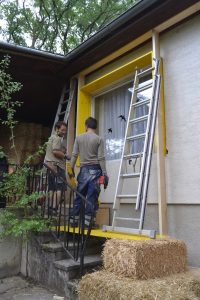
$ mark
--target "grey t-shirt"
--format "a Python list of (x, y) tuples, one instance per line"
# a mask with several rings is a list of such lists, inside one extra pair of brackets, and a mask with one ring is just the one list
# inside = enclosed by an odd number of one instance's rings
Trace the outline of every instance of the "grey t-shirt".
[(103, 173), (106, 174), (105, 156), (104, 153), (104, 144), (102, 138), (95, 134), (90, 132), (91, 133), (86, 132), (86, 133), (80, 135), (76, 138), (74, 146), (71, 161), (71, 165), (73, 169), (74, 167), (78, 156), (80, 153), (80, 165), (83, 166), (87, 165), (100, 164)]
[(56, 134), (53, 134), (49, 139), (48, 144), (47, 142), (47, 147), (45, 159), (46, 162), (53, 162), (60, 167), (60, 168), (65, 169), (65, 161), (64, 159), (60, 159), (56, 157), (53, 153), (54, 150), (58, 150), (63, 152), (64, 154), (66, 151), (66, 146), (65, 148), (62, 142), (62, 137), (61, 137)]

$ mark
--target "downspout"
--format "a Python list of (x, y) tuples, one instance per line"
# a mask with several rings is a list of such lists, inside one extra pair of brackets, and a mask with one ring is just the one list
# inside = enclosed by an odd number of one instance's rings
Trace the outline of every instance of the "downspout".
[[(164, 147), (165, 144), (163, 120), (164, 119), (163, 114), (164, 109), (163, 108), (164, 103), (163, 102), (161, 98), (163, 96), (161, 95), (158, 108), (157, 121), (156, 132), (157, 144), (156, 142), (157, 154), (157, 172), (158, 194), (158, 202), (159, 224), (159, 233), (162, 235), (167, 235), (168, 233), (167, 209), (166, 190), (165, 164), (165, 151)], [(154, 30), (152, 32), (152, 39), (153, 57), (157, 59), (160, 59), (160, 52), (159, 33)], [(163, 79), (163, 78), (161, 78), (162, 82), (161, 83), (161, 89), (162, 91)]]

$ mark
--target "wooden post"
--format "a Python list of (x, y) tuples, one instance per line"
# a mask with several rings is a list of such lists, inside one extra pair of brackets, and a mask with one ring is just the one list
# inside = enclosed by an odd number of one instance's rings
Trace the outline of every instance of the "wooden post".
[[(167, 210), (166, 192), (165, 173), (165, 136), (163, 123), (164, 117), (163, 113), (164, 111), (164, 103), (162, 98), (163, 96), (162, 92), (163, 78), (161, 78), (161, 95), (158, 108), (157, 120), (156, 135), (157, 141), (156, 145), (157, 153), (157, 162), (158, 194), (158, 198), (159, 220), (159, 230), (161, 235), (167, 235), (168, 231)], [(152, 33), (152, 41), (153, 53), (153, 57), (159, 59), (160, 57), (159, 36), (158, 32), (157, 32), (153, 30)]]

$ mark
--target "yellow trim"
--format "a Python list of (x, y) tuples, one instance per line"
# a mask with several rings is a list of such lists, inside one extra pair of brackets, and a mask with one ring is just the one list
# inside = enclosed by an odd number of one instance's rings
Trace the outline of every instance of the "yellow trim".
[(149, 31), (147, 32), (141, 36), (127, 44), (126, 45), (107, 56), (91, 66), (90, 66), (82, 71), (81, 74), (82, 75), (86, 75), (100, 68), (106, 64), (109, 63), (115, 59), (116, 59), (125, 54), (129, 51), (134, 50), (137, 46), (142, 44), (142, 43), (146, 42), (151, 39), (152, 35), (152, 33), (153, 32)]
[(93, 93), (98, 90), (104, 87), (109, 85), (114, 82), (130, 74), (133, 74), (136, 68), (143, 68), (147, 66), (152, 64), (152, 52), (150, 52), (118, 68), (95, 80), (88, 84), (83, 86), (81, 89), (82, 92), (89, 93)]
[[(112, 238), (128, 240), (150, 240), (150, 238), (146, 236), (136, 235), (132, 234), (128, 234), (116, 232), (108, 231), (105, 232), (100, 229), (92, 229), (90, 235), (93, 236), (105, 238)], [(75, 228), (71, 228), (70, 226), (69, 231), (70, 233), (74, 233), (78, 234), (79, 232), (79, 228), (77, 227)], [(64, 226), (60, 226), (60, 228), (59, 228), (61, 232), (66, 230)], [(166, 236), (157, 235), (156, 238), (166, 238)], [(85, 236), (87, 234), (87, 230), (85, 230), (84, 232)]]
[(92, 98), (90, 94), (83, 92), (85, 91), (80, 90), (79, 93), (78, 105), (77, 110), (77, 133), (78, 135), (84, 132), (85, 132), (85, 121), (90, 115), (91, 117), (92, 99)]

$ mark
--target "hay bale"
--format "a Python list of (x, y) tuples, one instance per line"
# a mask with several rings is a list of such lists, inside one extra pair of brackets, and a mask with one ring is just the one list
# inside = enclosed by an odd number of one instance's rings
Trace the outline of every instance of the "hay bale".
[(200, 277), (196, 278), (189, 273), (183, 273), (160, 279), (138, 280), (134, 280), (129, 278), (116, 275), (105, 270), (103, 270), (91, 274), (85, 275), (80, 282), (78, 287), (79, 299), (80, 300), (141, 300), (195, 300), (200, 299)]
[(145, 240), (141, 241), (123, 240), (111, 239), (106, 242), (104, 247), (103, 254), (103, 260), (105, 269), (116, 274), (136, 279), (146, 279), (166, 276), (168, 275), (186, 271), (187, 265), (187, 254), (186, 247), (185, 243), (179, 240), (173, 239), (167, 239)]

